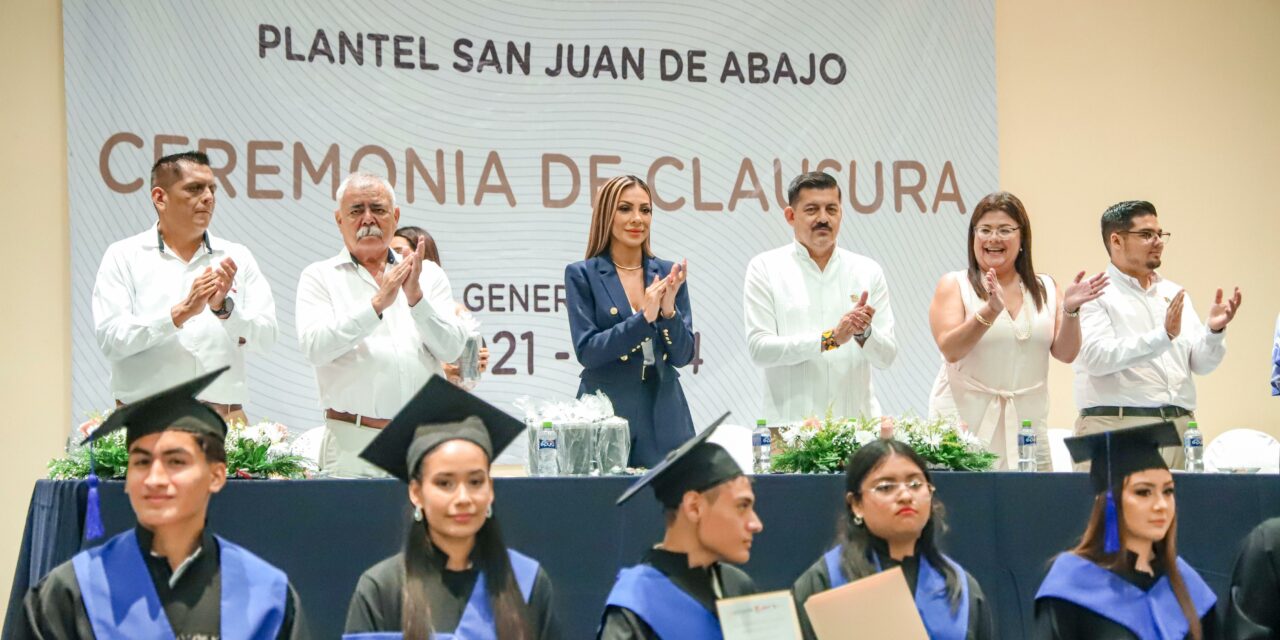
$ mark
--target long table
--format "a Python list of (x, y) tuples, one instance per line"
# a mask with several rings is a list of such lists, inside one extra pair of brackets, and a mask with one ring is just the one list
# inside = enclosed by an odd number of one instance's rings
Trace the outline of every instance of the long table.
[[(314, 638), (339, 638), (354, 583), (366, 568), (400, 549), (409, 518), (406, 486), (393, 480), (321, 480), (287, 481), (232, 480), (211, 502), (209, 526), (286, 571), (298, 592)], [(1081, 533), (1092, 502), (1085, 474), (936, 473), (937, 497), (945, 503), (950, 532), (943, 538), (944, 549), (974, 575), (993, 602), (1002, 638), (1030, 637), (1034, 594), (1054, 553), (1071, 546)], [(637, 499), (620, 508), (613, 503), (631, 479), (605, 478), (497, 478), (495, 511), (509, 545), (539, 559), (554, 582), (556, 603), (567, 639), (592, 638), (606, 597), (618, 568), (631, 564), (663, 535), (660, 508), (654, 499)], [(843, 504), (843, 476), (778, 475), (755, 478), (758, 510), (766, 529), (756, 539), (747, 570), (763, 589), (784, 589), (832, 544), (836, 519)], [(1280, 516), (1280, 476), (1177, 475), (1180, 553), (1224, 597), (1241, 538), (1264, 518)], [(29, 587), (79, 550), (87, 486), (75, 481), (38, 481), (34, 489), (6, 617), (4, 636), (21, 620), (21, 599)], [(121, 482), (107, 482), (101, 488), (104, 525), (110, 535), (135, 524)]]

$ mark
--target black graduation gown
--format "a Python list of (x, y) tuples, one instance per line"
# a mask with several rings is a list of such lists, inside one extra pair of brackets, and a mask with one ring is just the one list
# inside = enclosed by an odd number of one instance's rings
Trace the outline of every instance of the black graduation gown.
[(1247, 536), (1234, 567), (1228, 601), (1224, 610), (1224, 638), (1231, 640), (1247, 640), (1280, 639), (1280, 518), (1274, 518), (1261, 524)]
[[(820, 557), (794, 583), (792, 589), (803, 634), (806, 640), (816, 640), (815, 635), (803, 605), (812, 595), (831, 589), (831, 578), (824, 558)], [(969, 594), (969, 612), (967, 640), (985, 640), (998, 638), (991, 608), (976, 580), (966, 571)], [(889, 556), (887, 543), (882, 540), (872, 537), (872, 547), (885, 570), (900, 566), (907, 581), (909, 588), (914, 595), (920, 570), (918, 556), (908, 556), (898, 563)], [(850, 577), (852, 581), (866, 576)]]
[[(716, 563), (708, 567), (689, 568), (687, 554), (655, 548), (648, 551), (641, 562), (651, 566), (666, 576), (675, 585), (705, 607), (713, 614), (717, 614), (715, 593), (712, 580), (717, 580), (723, 598), (736, 597), (756, 593), (757, 589), (750, 577), (742, 569), (723, 563)], [(601, 628), (597, 636), (598, 640), (615, 640), (658, 639), (657, 634), (638, 616), (630, 610), (622, 607), (608, 606), (604, 614)]]
[[(403, 586), (405, 581), (404, 561), (402, 553), (379, 562), (369, 569), (360, 577), (349, 606), (345, 628), (346, 633), (386, 631), (402, 631)], [(440, 579), (427, 581), (427, 595), (434, 629), (441, 632), (452, 632), (458, 625), (477, 580), (478, 570), (474, 568), (459, 572), (446, 569), (447, 554), (437, 548), (432, 558)], [(539, 566), (527, 605), (530, 626), (537, 640), (560, 640), (562, 634), (553, 606), (552, 583), (545, 571)]]
[[(1057, 598), (1046, 597), (1035, 600), (1035, 620), (1033, 637), (1037, 640), (1072, 640), (1084, 638), (1091, 640), (1137, 640), (1137, 636), (1128, 628), (1077, 604)], [(1149, 591), (1164, 574), (1164, 567), (1158, 558), (1153, 558), (1152, 565), (1154, 575), (1138, 571), (1134, 567), (1138, 556), (1126, 551), (1126, 564), (1120, 568), (1110, 571), (1124, 580), (1144, 591)], [(1219, 638), (1217, 619), (1214, 606), (1200, 619), (1204, 638), (1208, 640)]]
[[(187, 564), (173, 586), (169, 584), (174, 572), (165, 558), (154, 556), (149, 552), (154, 534), (139, 525), (135, 530), (145, 561), (166, 616), (178, 640), (218, 640), (220, 636), (221, 608), (221, 576), (218, 544), (212, 533), (206, 530), (202, 536), (201, 550)], [(46, 640), (93, 639), (94, 635), (85, 608), (77, 578), (70, 560), (54, 569), (29, 591), (24, 600), (25, 625), (18, 625), (18, 638)], [(302, 622), (301, 607), (296, 593), (290, 583), (285, 618), (277, 639), (295, 639), (309, 637)]]

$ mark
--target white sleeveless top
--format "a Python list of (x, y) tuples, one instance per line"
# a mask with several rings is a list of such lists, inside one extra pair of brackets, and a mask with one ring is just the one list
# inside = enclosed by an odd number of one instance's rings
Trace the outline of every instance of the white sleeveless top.
[[(995, 468), (1017, 468), (1016, 434), (1022, 420), (1031, 420), (1038, 434), (1037, 456), (1041, 469), (1048, 466), (1049, 453), (1046, 433), (1048, 409), (1047, 373), (1056, 317), (1056, 291), (1052, 278), (1037, 275), (1046, 293), (1046, 304), (1038, 311), (1029, 291), (1024, 291), (1023, 305), (1016, 320), (1011, 318), (1007, 309), (1001, 312), (980, 340), (966, 356), (954, 364), (944, 361), (934, 385), (929, 404), (930, 417), (957, 416), (999, 457)], [(964, 270), (948, 274), (959, 286), (967, 320), (986, 304), (977, 295)]]

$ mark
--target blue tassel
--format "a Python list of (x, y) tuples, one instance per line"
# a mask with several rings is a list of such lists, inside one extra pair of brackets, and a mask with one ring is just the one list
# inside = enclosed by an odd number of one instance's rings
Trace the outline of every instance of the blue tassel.
[(1120, 539), (1118, 527), (1118, 522), (1117, 509), (1114, 501), (1113, 492), (1109, 489), (1107, 493), (1105, 512), (1105, 524), (1104, 553), (1111, 554), (1117, 553), (1120, 549)]
[(84, 528), (84, 538), (86, 542), (104, 537), (104, 530), (101, 515), (99, 492), (99, 479), (96, 473), (96, 466), (93, 454), (93, 443), (89, 443), (91, 471), (87, 478), (88, 490)]

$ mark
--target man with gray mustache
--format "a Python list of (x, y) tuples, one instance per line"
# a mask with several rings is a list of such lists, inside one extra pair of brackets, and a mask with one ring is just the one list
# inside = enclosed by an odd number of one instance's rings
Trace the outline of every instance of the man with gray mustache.
[(829, 411), (836, 417), (878, 417), (882, 413), (872, 385), (871, 368), (885, 369), (895, 360), (897, 350), (887, 282), (882, 267), (870, 258), (836, 247), (842, 216), (842, 193), (834, 177), (822, 172), (809, 172), (796, 177), (788, 187), (785, 217), (793, 229), (794, 242), (755, 256), (747, 267), (744, 289), (745, 328), (750, 358), (765, 373), (763, 416), (772, 427), (800, 423), (809, 417), (821, 417)]
[(456, 360), (462, 352), (467, 333), (457, 318), (449, 282), (442, 268), (423, 258), (426, 246), (420, 243), (416, 251), (401, 259), (388, 245), (401, 215), (388, 180), (372, 174), (354, 173), (343, 180), (336, 193), (337, 208), (333, 215), (345, 245), (338, 255), (310, 265), (302, 273), (297, 292), (296, 325), (301, 350), (315, 368), (320, 397), (325, 410), (325, 430), (319, 458), (320, 471), (339, 477), (377, 477), (387, 475), (357, 456), (375, 436), (432, 375), (442, 373), (439, 362)]

